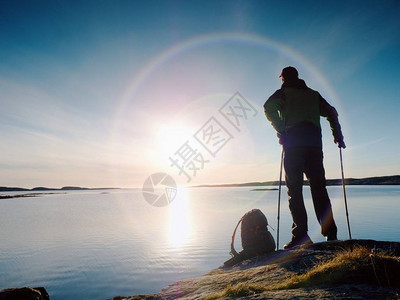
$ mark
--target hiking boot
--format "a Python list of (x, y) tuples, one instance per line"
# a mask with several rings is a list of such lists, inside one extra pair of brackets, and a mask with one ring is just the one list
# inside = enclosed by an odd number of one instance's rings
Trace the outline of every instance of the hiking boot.
[(291, 241), (289, 243), (285, 244), (283, 248), (287, 250), (293, 249), (300, 246), (305, 246), (312, 245), (313, 243), (309, 236), (306, 234), (305, 236), (299, 237), (293, 237)]

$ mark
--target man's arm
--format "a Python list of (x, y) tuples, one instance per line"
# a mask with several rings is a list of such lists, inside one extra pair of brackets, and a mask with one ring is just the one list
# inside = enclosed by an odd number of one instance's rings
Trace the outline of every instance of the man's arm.
[(328, 103), (321, 95), (320, 97), (320, 112), (321, 116), (326, 117), (328, 121), (330, 124), (331, 131), (334, 138), (334, 142), (337, 143), (340, 148), (346, 148), (344, 141), (344, 138), (342, 133), (340, 124), (338, 120), (338, 114), (335, 108), (329, 104)]
[(267, 118), (278, 133), (283, 133), (285, 130), (285, 125), (283, 120), (282, 119), (280, 114), (284, 103), (284, 95), (282, 91), (283, 90), (278, 90), (265, 102), (264, 107), (264, 111)]

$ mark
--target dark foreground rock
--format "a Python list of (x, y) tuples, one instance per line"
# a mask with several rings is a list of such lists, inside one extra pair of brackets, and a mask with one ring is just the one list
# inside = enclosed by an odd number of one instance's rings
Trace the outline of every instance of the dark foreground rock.
[[(299, 248), (292, 250), (280, 250), (267, 255), (240, 262), (232, 267), (221, 267), (197, 278), (189, 279), (176, 282), (165, 288), (156, 294), (125, 297), (118, 296), (112, 300), (165, 299), (308, 299), (400, 299), (400, 243), (369, 240), (349, 240), (323, 243), (317, 243), (306, 248)], [(362, 248), (363, 257), (350, 257), (351, 264), (344, 258), (342, 263), (340, 253), (353, 253)], [(382, 256), (377, 254), (386, 253)]]
[(28, 287), (25, 287), (21, 288), (13, 288), (5, 289), (0, 291), (0, 300), (50, 300), (50, 298), (47, 292), (44, 287), (38, 287), (34, 288)]

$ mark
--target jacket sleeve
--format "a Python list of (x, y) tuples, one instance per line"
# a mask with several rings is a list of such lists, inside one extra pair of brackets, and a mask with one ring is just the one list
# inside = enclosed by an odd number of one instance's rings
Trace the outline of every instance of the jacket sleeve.
[(264, 107), (264, 111), (267, 118), (271, 123), (277, 132), (282, 133), (285, 131), (285, 125), (283, 120), (282, 119), (281, 114), (284, 103), (284, 95), (283, 90), (279, 89), (265, 102)]
[(330, 123), (330, 127), (334, 138), (336, 140), (343, 140), (343, 137), (340, 124), (338, 118), (338, 114), (335, 108), (332, 106), (320, 95), (320, 115), (327, 118), (328, 122)]

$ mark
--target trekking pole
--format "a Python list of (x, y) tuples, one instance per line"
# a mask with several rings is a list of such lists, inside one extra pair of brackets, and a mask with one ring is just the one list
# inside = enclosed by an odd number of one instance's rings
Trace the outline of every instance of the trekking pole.
[(278, 199), (278, 205), (277, 222), (277, 250), (279, 250), (279, 236), (280, 212), (280, 208), (281, 190), (282, 174), (283, 156), (283, 147), (282, 149), (281, 155), (280, 170), (279, 186)]
[(345, 207), (347, 222), (348, 231), (349, 235), (349, 239), (352, 239), (351, 234), (350, 228), (349, 217), (347, 203), (346, 192), (345, 187), (345, 183), (343, 167), (342, 150), (343, 149), (339, 147), (340, 151), (340, 159), (341, 167), (342, 181), (343, 191), (344, 197)]

